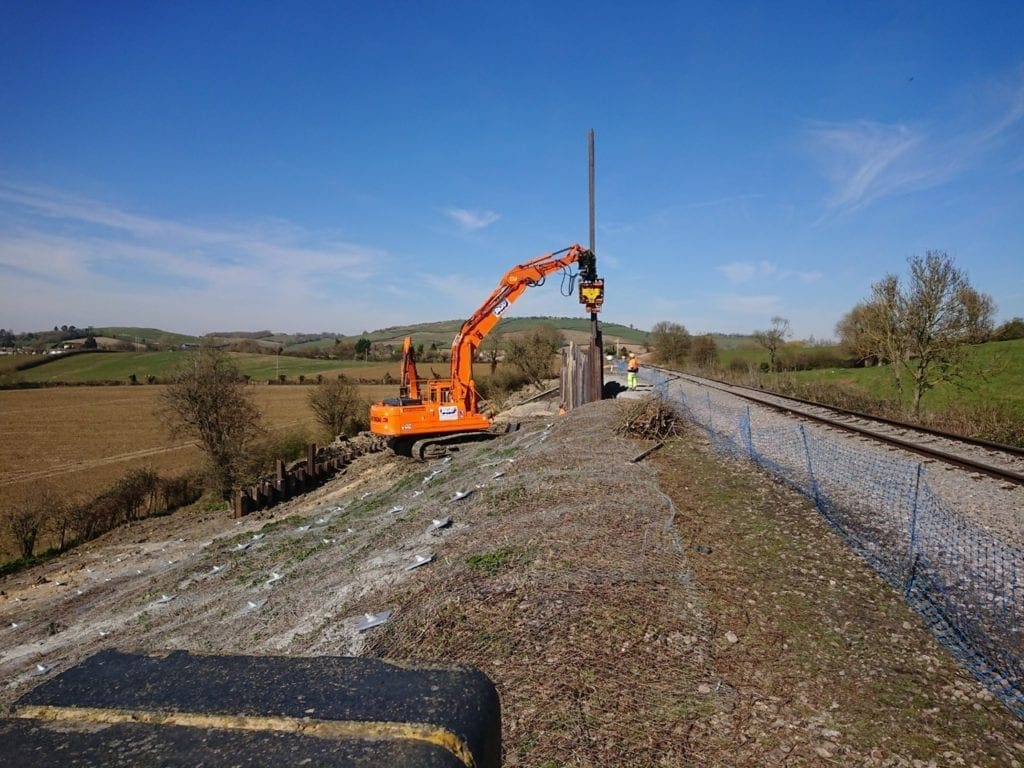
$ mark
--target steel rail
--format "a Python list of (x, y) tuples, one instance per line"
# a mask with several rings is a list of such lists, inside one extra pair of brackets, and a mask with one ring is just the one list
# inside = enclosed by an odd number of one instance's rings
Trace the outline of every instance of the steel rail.
[(809, 406), (822, 408), (853, 417), (886, 424), (903, 429), (930, 434), (948, 440), (974, 445), (1024, 458), (1024, 448), (1000, 443), (980, 438), (971, 437), (934, 428), (861, 412), (805, 399), (791, 395), (784, 395), (767, 390), (762, 390), (707, 377), (698, 377), (691, 374), (675, 374), (703, 381), (711, 381), (726, 386), (767, 394), (805, 404)]
[(662, 369), (657, 369), (676, 379), (684, 379), (705, 387), (725, 392), (779, 411), (810, 419), (842, 430), (862, 435), (928, 457), (985, 474), (998, 479), (1024, 485), (1024, 474), (930, 447), (862, 427), (770, 401), (756, 395), (735, 391), (739, 389), (752, 393), (769, 394), (774, 397), (883, 423), (913, 431), (923, 432), (957, 442), (1004, 451), (1015, 456), (1024, 456), (1024, 451), (1014, 447), (960, 436), (885, 419), (809, 401), (709, 379)]

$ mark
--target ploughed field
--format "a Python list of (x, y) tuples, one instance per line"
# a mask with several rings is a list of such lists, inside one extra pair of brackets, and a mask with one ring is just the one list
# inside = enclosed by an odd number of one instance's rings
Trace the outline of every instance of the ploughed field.
[[(3, 519), (12, 508), (39, 498), (45, 490), (58, 495), (90, 497), (110, 486), (132, 468), (150, 468), (163, 475), (179, 474), (199, 466), (202, 457), (198, 448), (187, 439), (172, 438), (158, 413), (161, 385), (47, 388), (0, 391), (0, 532), (0, 561), (13, 557)], [(253, 386), (249, 388), (269, 430), (304, 432), (312, 439), (319, 433), (308, 400), (312, 386)], [(375, 399), (395, 394), (393, 386), (362, 386), (366, 399)]]

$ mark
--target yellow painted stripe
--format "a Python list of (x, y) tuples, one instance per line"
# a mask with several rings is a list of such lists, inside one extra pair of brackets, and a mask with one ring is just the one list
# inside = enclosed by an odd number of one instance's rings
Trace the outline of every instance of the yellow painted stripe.
[(432, 724), (377, 721), (339, 721), (273, 716), (227, 715), (97, 708), (58, 707), (43, 705), (18, 706), (14, 713), (16, 717), (53, 721), (71, 721), (109, 724), (138, 723), (157, 725), (175, 725), (195, 728), (292, 733), (333, 740), (361, 738), (366, 739), (402, 739), (426, 742), (447, 750), (468, 768), (475, 768), (475, 760), (470, 750), (463, 740), (447, 729)]

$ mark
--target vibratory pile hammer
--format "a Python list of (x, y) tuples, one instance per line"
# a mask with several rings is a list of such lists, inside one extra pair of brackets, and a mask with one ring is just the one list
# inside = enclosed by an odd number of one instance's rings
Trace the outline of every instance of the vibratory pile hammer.
[[(575, 244), (563, 250), (538, 257), (510, 269), (487, 299), (464, 324), (452, 343), (450, 378), (425, 380), (418, 378), (411, 338), (407, 337), (404, 342), (399, 397), (386, 399), (371, 406), (370, 423), (372, 433), (389, 438), (395, 450), (422, 458), (431, 447), (457, 441), (490, 438), (491, 418), (480, 411), (480, 399), (473, 377), (472, 366), (481, 343), (511, 305), (527, 288), (543, 284), (546, 276), (563, 269), (571, 280), (579, 276), (578, 300), (592, 313), (599, 311), (604, 299), (604, 281), (596, 276), (596, 260), (593, 252)], [(569, 267), (578, 263), (579, 275), (571, 274)]]

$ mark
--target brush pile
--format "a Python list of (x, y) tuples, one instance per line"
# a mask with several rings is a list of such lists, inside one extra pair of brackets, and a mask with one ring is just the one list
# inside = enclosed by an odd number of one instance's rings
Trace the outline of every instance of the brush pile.
[(678, 407), (666, 398), (655, 395), (639, 400), (629, 400), (620, 409), (620, 415), (616, 430), (618, 434), (640, 439), (661, 440), (682, 434), (684, 418)]

